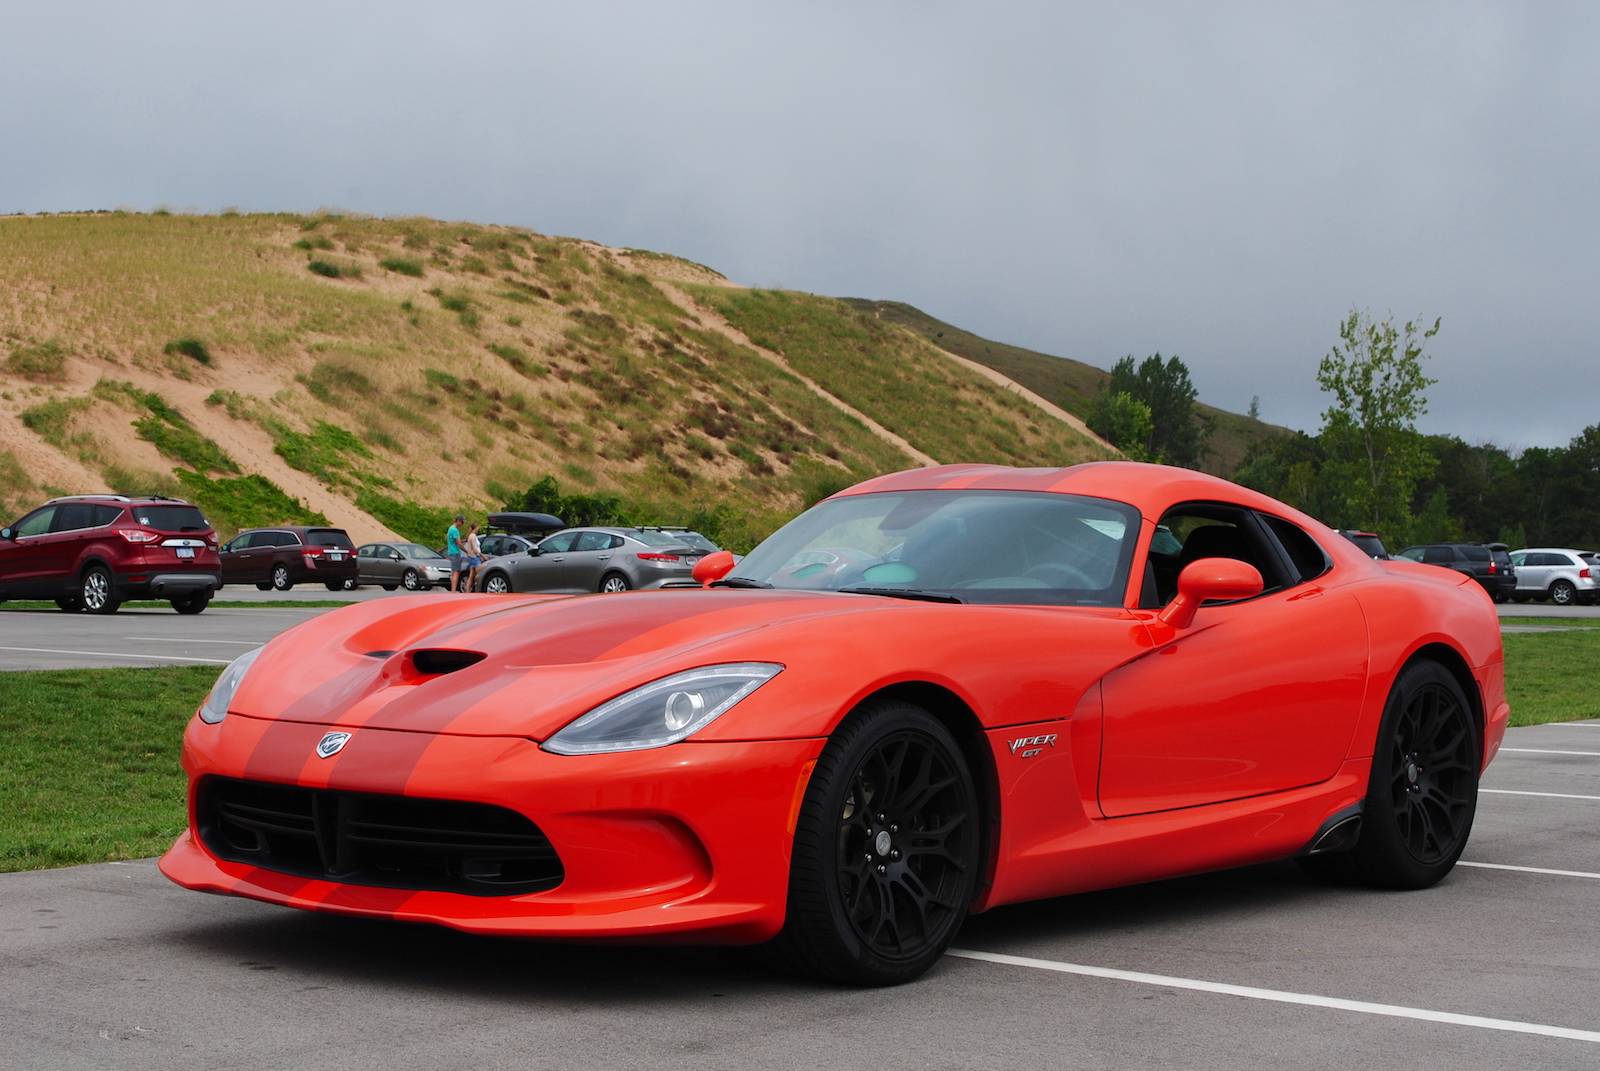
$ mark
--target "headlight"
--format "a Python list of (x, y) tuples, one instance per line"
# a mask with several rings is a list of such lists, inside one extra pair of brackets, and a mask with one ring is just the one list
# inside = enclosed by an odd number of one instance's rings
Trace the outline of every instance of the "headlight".
[(607, 702), (567, 725), (543, 744), (545, 750), (565, 755), (574, 755), (656, 748), (681, 741), (710, 723), (782, 670), (782, 665), (763, 663), (739, 663), (705, 667), (676, 674), (639, 687)]
[(200, 719), (209, 724), (216, 724), (223, 720), (230, 704), (244, 676), (263, 648), (258, 647), (238, 657), (226, 667), (219, 677), (199, 710)]

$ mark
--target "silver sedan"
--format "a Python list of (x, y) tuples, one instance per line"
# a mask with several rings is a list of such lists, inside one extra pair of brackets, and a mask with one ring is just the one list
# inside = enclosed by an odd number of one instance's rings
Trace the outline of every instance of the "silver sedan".
[(547, 537), (523, 553), (490, 558), (479, 567), (477, 589), (491, 593), (520, 592), (580, 593), (697, 586), (691, 575), (694, 564), (706, 553), (665, 532), (619, 527), (570, 528)]

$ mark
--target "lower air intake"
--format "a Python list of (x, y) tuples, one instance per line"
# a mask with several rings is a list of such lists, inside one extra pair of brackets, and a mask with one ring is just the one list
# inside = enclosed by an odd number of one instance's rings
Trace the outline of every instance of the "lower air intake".
[(201, 781), (196, 800), (198, 831), (205, 846), (219, 858), (341, 883), (483, 895), (515, 895), (549, 890), (562, 882), (564, 870), (554, 847), (534, 823), (510, 809), (480, 803), (373, 794), (210, 777)]

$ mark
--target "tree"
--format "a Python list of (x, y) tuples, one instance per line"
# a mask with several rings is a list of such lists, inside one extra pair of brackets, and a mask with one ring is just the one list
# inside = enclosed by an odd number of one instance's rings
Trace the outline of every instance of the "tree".
[(1402, 530), (1408, 526), (1412, 494), (1419, 480), (1431, 472), (1434, 458), (1414, 424), (1426, 411), (1426, 388), (1436, 382), (1423, 372), (1424, 345), (1440, 331), (1439, 319), (1425, 329), (1410, 321), (1397, 330), (1390, 318), (1378, 323), (1365, 313), (1354, 309), (1339, 327), (1340, 342), (1321, 360), (1316, 378), (1321, 389), (1333, 396), (1320, 437), (1329, 459), (1322, 473), (1342, 499), (1338, 524), (1352, 523), (1381, 533), (1385, 526)]
[[(1194, 410), (1197, 393), (1184, 362), (1176, 354), (1164, 360), (1158, 352), (1137, 363), (1131, 355), (1124, 356), (1112, 367), (1110, 379), (1103, 389), (1103, 394), (1125, 394), (1149, 407), (1150, 427), (1141, 444), (1144, 458), (1174, 465), (1198, 468), (1210, 430), (1210, 423)], [(1126, 450), (1128, 445), (1111, 439), (1120, 448)]]
[(1151, 460), (1147, 447), (1152, 432), (1152, 419), (1150, 407), (1126, 391), (1102, 391), (1096, 396), (1088, 423), (1091, 429), (1118, 448), (1132, 460)]
[(1260, 400), (1259, 395), (1253, 395), (1249, 404), (1247, 415), (1251, 420), (1260, 420)]

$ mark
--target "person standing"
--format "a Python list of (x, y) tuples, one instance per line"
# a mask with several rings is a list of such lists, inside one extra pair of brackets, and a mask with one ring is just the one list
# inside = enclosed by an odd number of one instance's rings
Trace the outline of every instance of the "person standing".
[(457, 513), (447, 531), (445, 552), (451, 568), (450, 591), (455, 592), (459, 590), (458, 582), (463, 563), (460, 526), (465, 522), (464, 515)]
[(476, 575), (482, 562), (482, 552), (477, 533), (478, 525), (474, 521), (469, 527), (463, 543), (464, 559), (464, 567), (467, 572), (465, 583), (465, 590), (469, 592), (475, 591)]

